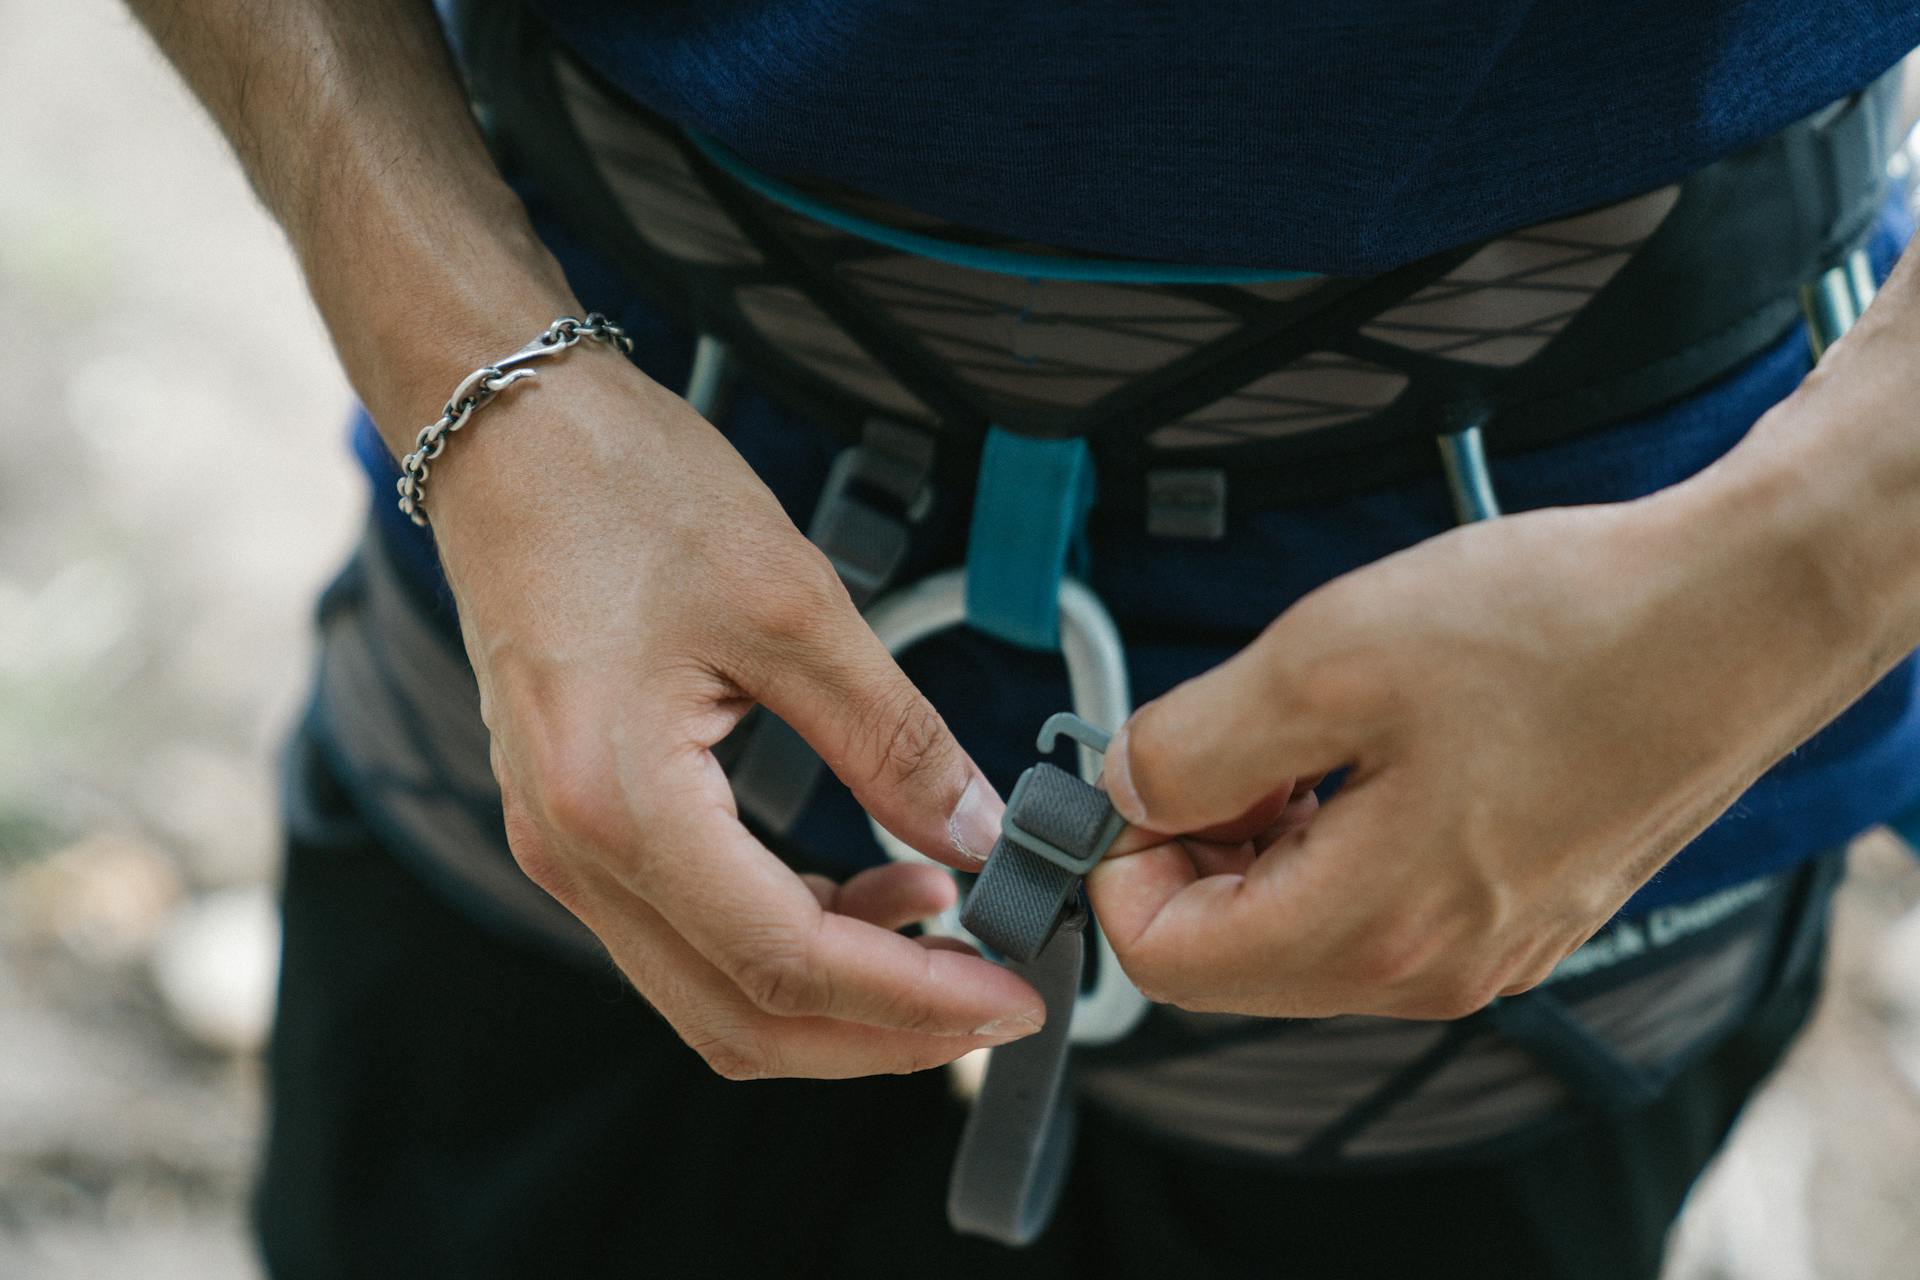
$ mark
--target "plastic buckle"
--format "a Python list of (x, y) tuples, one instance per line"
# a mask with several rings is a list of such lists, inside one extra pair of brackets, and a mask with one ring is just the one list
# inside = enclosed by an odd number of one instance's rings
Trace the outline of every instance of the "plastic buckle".
[(1221, 540), (1226, 534), (1228, 502), (1226, 471), (1216, 468), (1163, 468), (1146, 473), (1148, 536), (1194, 540)]
[[(1076, 717), (1050, 717), (1040, 732), (1041, 750), (1051, 750), (1059, 733), (1078, 742), (1082, 779), (1098, 777), (1099, 754), (1108, 738), (1089, 721), (1119, 725), (1131, 711), (1125, 656), (1117, 627), (1096, 596), (1084, 585), (1068, 577), (1059, 588), (1060, 638)], [(891, 653), (900, 654), (919, 642), (964, 622), (966, 614), (966, 574), (955, 568), (895, 590), (875, 603), (867, 614), (869, 624)], [(1131, 1032), (1145, 1014), (1149, 1004), (1129, 982), (1104, 934), (1090, 918), (1085, 925), (1094, 970), (1090, 984), (1075, 1003), (1070, 1032), (1075, 1043), (1094, 1045), (1112, 1044)], [(937, 865), (904, 843), (870, 817), (869, 825), (877, 842), (893, 859)], [(958, 904), (923, 924), (930, 933), (978, 943), (960, 923)]]
[[(1002, 822), (1003, 835), (1027, 851), (1078, 877), (1084, 877), (1099, 863), (1127, 823), (1108, 803), (1107, 817), (1086, 854), (1078, 856), (1029, 831), (1020, 824), (1020, 816), (1030, 795), (1030, 784), (1043, 768), (1054, 769), (1049, 765), (1037, 765), (1022, 772), (1008, 800)], [(1104, 755), (1110, 736), (1072, 713), (1061, 712), (1049, 717), (1037, 738), (1040, 751), (1050, 754), (1061, 735), (1067, 736), (1096, 753)], [(1065, 783), (1105, 797), (1097, 788), (1056, 768)]]
[(878, 417), (869, 421), (860, 443), (842, 450), (834, 459), (810, 523), (809, 537), (827, 556), (857, 605), (864, 606), (894, 579), (911, 548), (910, 526), (921, 522), (931, 508), (933, 495), (928, 479), (932, 468), (934, 443), (928, 434)]

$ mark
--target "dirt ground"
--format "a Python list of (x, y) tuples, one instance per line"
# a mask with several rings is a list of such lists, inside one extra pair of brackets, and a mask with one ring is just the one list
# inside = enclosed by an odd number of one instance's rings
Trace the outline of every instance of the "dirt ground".
[[(0, 798), (0, 1277), (237, 1280), (259, 1274), (244, 1231), (244, 1202), (263, 1098), (257, 1048), (272, 978), (273, 754), (308, 677), (310, 600), (343, 552), (365, 502), (343, 445), (347, 392), (281, 243), (194, 106), (111, 0), (0, 0)], [(1701, 1188), (1676, 1239), (1672, 1280), (1912, 1280), (1920, 1261), (1920, 865), (1884, 836), (1863, 842), (1839, 906), (1834, 982), (1814, 1025)]]

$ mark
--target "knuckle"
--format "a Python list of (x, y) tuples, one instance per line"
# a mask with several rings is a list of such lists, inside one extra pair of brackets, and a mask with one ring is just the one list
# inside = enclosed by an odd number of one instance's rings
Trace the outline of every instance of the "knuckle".
[(517, 806), (508, 806), (505, 812), (505, 828), (509, 849), (523, 874), (550, 895), (564, 903), (571, 890), (571, 882), (553, 846)]
[(810, 641), (837, 609), (850, 606), (850, 600), (826, 556), (811, 544), (800, 540), (797, 545), (780, 549), (773, 575), (778, 584), (776, 590), (760, 585), (748, 593), (750, 617), (759, 634), (783, 647)]
[(627, 835), (619, 785), (598, 753), (562, 752), (552, 757), (540, 771), (541, 785), (538, 805), (548, 826), (563, 838), (594, 846), (618, 845)]
[(1182, 1007), (1180, 994), (1176, 991), (1153, 981), (1130, 975), (1130, 980), (1142, 997), (1154, 1004)]
[(1353, 978), (1369, 986), (1394, 987), (1409, 983), (1425, 971), (1436, 948), (1433, 937), (1424, 925), (1409, 923), (1378, 929), (1358, 945), (1351, 960)]
[(1142, 943), (1125, 949), (1115, 946), (1115, 954), (1124, 973), (1139, 993), (1151, 1003), (1186, 1008), (1190, 996), (1187, 986), (1159, 952)]
[(1501, 986), (1497, 994), (1504, 997), (1521, 995), (1542, 985), (1552, 973), (1554, 965), (1546, 964), (1535, 966), (1507, 979)]
[(1534, 935), (1527, 935), (1508, 950), (1491, 972), (1497, 987), (1496, 994), (1501, 997), (1519, 995), (1541, 984), (1553, 970), (1560, 954), (1555, 947), (1542, 945)]
[(770, 1056), (763, 1045), (755, 1038), (741, 1033), (735, 1033), (698, 1041), (690, 1039), (688, 1043), (712, 1071), (723, 1078), (732, 1081), (763, 1079), (774, 1074)]
[(1509, 970), (1508, 989), (1502, 994), (1519, 994), (1545, 984), (1568, 956), (1577, 949), (1581, 938), (1563, 938), (1555, 945), (1532, 955)]
[(882, 779), (901, 783), (936, 774), (945, 766), (951, 755), (948, 731), (938, 713), (909, 687), (894, 695), (893, 703), (876, 722), (876, 733), (881, 735), (876, 744), (877, 775)]
[(729, 973), (744, 994), (761, 1010), (781, 1017), (808, 1016), (822, 1012), (828, 1003), (828, 986), (813, 969), (806, 945), (782, 932), (764, 935), (736, 947)]

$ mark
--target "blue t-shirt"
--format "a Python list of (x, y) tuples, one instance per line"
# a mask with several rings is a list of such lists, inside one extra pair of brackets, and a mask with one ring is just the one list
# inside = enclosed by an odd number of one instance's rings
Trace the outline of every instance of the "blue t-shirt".
[(716, 135), (763, 170), (833, 180), (958, 223), (1101, 254), (1369, 275), (1453, 246), (1655, 188), (1713, 161), (1866, 84), (1920, 43), (1920, 7), (1907, 0), (1294, 0), (535, 0), (536, 10), (573, 48), (617, 85), (665, 116)]
[[(965, 222), (1097, 252), (1339, 270), (1370, 269), (1663, 183), (1868, 82), (1920, 38), (1920, 12), (1888, 6), (1527, 4), (1355, 4), (1300, 12), (1265, 4), (764, 3), (636, 4), (572, 0), (546, 7), (580, 52), (654, 108), (702, 126), (774, 170), (834, 179)], [(1137, 701), (1219, 663), (1319, 583), (1444, 531), (1453, 521), (1437, 475), (1331, 503), (1238, 517), (1220, 542), (1150, 540), (1133, 519), (1093, 518), (1091, 581), (1123, 628)], [(1920, 704), (1911, 660), (1763, 779), (1629, 904), (1646, 910), (1801, 861), (1920, 801)], [(1568, 442), (1495, 460), (1495, 482), (1508, 510), (1633, 498), (1679, 481), (1731, 448), (1807, 371), (1806, 339), (1797, 329), (1743, 368), (1677, 403)], [(922, 643), (902, 663), (1003, 792), (1030, 758), (1036, 725), (1069, 703), (1061, 663), (959, 630)], [(724, 430), (804, 527), (836, 446), (824, 429), (794, 418), (749, 387), (736, 396)], [(628, 326), (642, 367), (668, 387), (684, 385), (693, 340), (576, 243), (530, 192), (533, 215), (585, 301)], [(848, 792), (824, 785), (793, 836), (818, 861), (850, 868), (880, 856)], [(392, 460), (364, 420), (356, 443), (375, 481), (375, 511), (389, 543), (425, 586), (438, 582), (429, 538), (393, 509)], [(921, 570), (961, 558), (966, 513), (947, 512), (910, 567)], [(1871, 245), (1883, 273), (1911, 230), (1891, 203)]]

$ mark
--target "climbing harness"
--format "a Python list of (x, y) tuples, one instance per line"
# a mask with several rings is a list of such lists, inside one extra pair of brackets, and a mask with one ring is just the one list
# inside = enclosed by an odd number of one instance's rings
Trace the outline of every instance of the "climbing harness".
[[(1872, 295), (1861, 244), (1879, 201), (1892, 82), (1879, 85), (1675, 185), (1359, 280), (1081, 258), (940, 223), (848, 191), (762, 174), (715, 139), (680, 133), (605, 88), (512, 3), (458, 5), (459, 39), (484, 125), (511, 164), (580, 215), (576, 231), (701, 336), (685, 394), (700, 413), (721, 420), (740, 376), (837, 434), (843, 445), (806, 529), (891, 652), (963, 624), (1021, 650), (1062, 654), (1075, 719), (1049, 721), (1039, 750), (1073, 740), (1078, 770), (1037, 763), (1010, 795), (1004, 837), (955, 910), (926, 927), (979, 942), (1034, 983), (1050, 1013), (1041, 1033), (993, 1050), (957, 1156), (948, 1213), (958, 1228), (1017, 1244), (1042, 1231), (1069, 1164), (1075, 1105), (1098, 1105), (1168, 1138), (1311, 1167), (1456, 1158), (1530, 1135), (1579, 1111), (1628, 1108), (1652, 1096), (1781, 983), (1813, 964), (1837, 857), (1608, 926), (1539, 989), (1448, 1025), (1354, 1018), (1279, 1022), (1151, 1007), (1124, 975), (1077, 888), (1118, 827), (1095, 782), (1105, 738), (1132, 710), (1119, 629), (1086, 582), (1092, 513), (1166, 539), (1216, 541), (1246, 515), (1437, 472), (1462, 522), (1500, 515), (1492, 468), (1502, 454), (1574, 435), (1688, 392), (1772, 344), (1804, 310), (1816, 354), (1840, 336)], [(581, 925), (516, 871), (507, 849), (472, 677), (449, 621), (374, 535), (322, 603), (322, 669), (309, 736), (379, 835), (490, 926), (599, 966), (603, 953)], [(720, 749), (744, 817), (777, 846), (807, 808), (823, 766), (786, 724), (756, 710)], [(970, 503), (964, 566), (911, 574), (945, 508)], [(889, 857), (922, 857), (874, 824)]]
[(1103, 512), (1165, 538), (1219, 539), (1238, 515), (1341, 496), (1436, 470), (1435, 436), (1474, 439), (1488, 456), (1549, 443), (1636, 414), (1698, 387), (1770, 345), (1797, 319), (1799, 288), (1858, 245), (1877, 212), (1897, 86), (1890, 78), (1670, 187), (1418, 261), (1375, 278), (1328, 278), (1295, 271), (1081, 259), (1047, 247), (951, 226), (855, 192), (763, 174), (716, 140), (686, 135), (619, 95), (519, 15), (510, 38), (478, 34), (469, 51), (476, 95), (506, 160), (578, 216), (577, 232), (690, 329), (718, 336), (765, 392), (853, 444), (876, 414), (921, 428), (936, 439), (938, 486), (964, 492), (992, 429), (1038, 441), (1085, 440), (1098, 466)]

